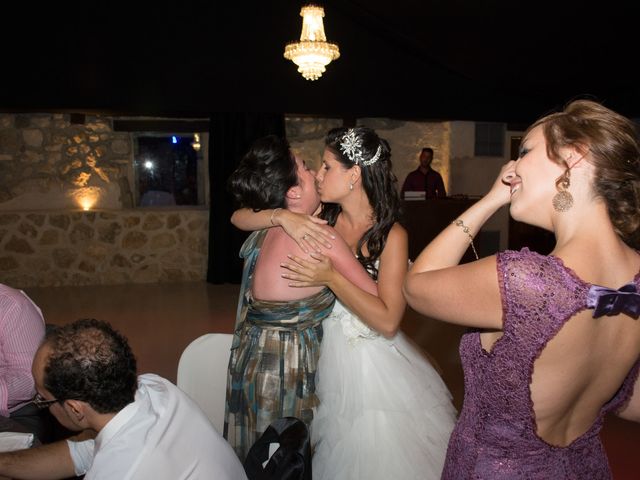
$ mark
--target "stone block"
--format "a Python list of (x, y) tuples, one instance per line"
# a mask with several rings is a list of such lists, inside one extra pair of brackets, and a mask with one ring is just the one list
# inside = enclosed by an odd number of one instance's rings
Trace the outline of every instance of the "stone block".
[(138, 254), (133, 254), (131, 257), (131, 261), (136, 264), (138, 264), (145, 260), (146, 257), (144, 255)]
[(122, 241), (122, 248), (130, 250), (138, 249), (142, 247), (147, 243), (148, 239), (147, 235), (145, 233), (132, 231), (127, 233), (124, 237)]
[(78, 257), (78, 253), (72, 249), (66, 248), (53, 249), (52, 256), (55, 265), (60, 268), (67, 269), (71, 266)]
[(167, 216), (166, 225), (168, 229), (173, 229), (179, 225), (180, 225), (181, 221), (180, 215), (176, 214), (171, 214)]
[(193, 231), (201, 229), (205, 223), (206, 222), (202, 219), (196, 219), (189, 221), (188, 226), (189, 230)]
[(124, 256), (120, 254), (115, 254), (111, 260), (110, 265), (113, 266), (123, 268), (131, 268), (132, 266), (131, 262), (124, 257)]
[(0, 214), (0, 225), (11, 225), (17, 223), (20, 218), (20, 216), (15, 214)]
[(150, 244), (150, 248), (155, 249), (153, 250), (160, 249), (165, 249), (174, 246), (177, 242), (174, 236), (170, 233), (161, 233), (151, 238)]
[(49, 216), (49, 224), (53, 226), (61, 229), (66, 231), (71, 223), (69, 215), (63, 214), (57, 214)]
[(133, 227), (139, 225), (142, 219), (138, 216), (126, 216), (123, 221), (124, 227), (128, 229)]
[(13, 235), (10, 240), (6, 243), (4, 249), (8, 251), (14, 252), (20, 254), (29, 255), (34, 253), (34, 250), (27, 240), (18, 238)]
[(4, 257), (0, 257), (0, 272), (4, 272), (18, 269), (20, 265), (19, 264), (18, 262), (14, 257), (10, 256), (2, 256)]
[(50, 229), (43, 231), (38, 244), (43, 246), (54, 245), (58, 244), (59, 240), (59, 231)]
[(90, 226), (83, 223), (76, 223), (72, 228), (69, 235), (71, 243), (76, 244), (84, 243), (93, 238), (95, 234), (95, 230)]
[(180, 269), (165, 268), (162, 275), (161, 280), (167, 282), (177, 282), (184, 281), (185, 277), (183, 271)]
[(41, 148), (43, 143), (44, 137), (43, 132), (39, 129), (24, 129), (22, 132), (24, 141), (27, 146), (33, 148)]
[(89, 262), (84, 260), (82, 260), (78, 265), (78, 269), (84, 272), (89, 273), (93, 273), (97, 270), (95, 264)]
[(85, 252), (85, 256), (98, 261), (106, 258), (110, 251), (110, 249), (103, 245), (92, 242), (91, 244), (86, 247)]
[(122, 228), (120, 224), (116, 222), (112, 222), (106, 225), (102, 224), (97, 226), (99, 240), (105, 243), (111, 244), (115, 244), (117, 238), (122, 230)]
[(24, 221), (19, 224), (17, 229), (20, 233), (26, 237), (31, 238), (31, 239), (36, 238), (38, 232), (37, 231), (35, 227), (31, 224), (27, 222)]
[(45, 219), (45, 215), (39, 214), (27, 214), (25, 217), (35, 225), (39, 227), (41, 227), (44, 223)]
[(155, 214), (146, 214), (142, 227), (142, 229), (148, 231), (157, 230), (163, 227), (164, 225), (163, 221)]
[(8, 129), (6, 130), (0, 130), (0, 153), (13, 153), (17, 151), (20, 147), (20, 141), (18, 137), (18, 130)]

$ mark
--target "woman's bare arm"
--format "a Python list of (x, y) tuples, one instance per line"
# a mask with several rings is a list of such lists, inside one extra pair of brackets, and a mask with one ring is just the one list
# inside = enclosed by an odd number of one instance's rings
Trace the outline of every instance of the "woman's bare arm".
[(380, 257), (378, 273), (378, 296), (373, 295), (357, 286), (337, 270), (328, 257), (322, 254), (310, 253), (315, 262), (292, 256), (291, 261), (283, 266), (291, 271), (282, 275), (291, 280), (290, 285), (298, 287), (318, 285), (325, 285), (332, 289), (338, 298), (361, 320), (374, 330), (387, 337), (392, 337), (397, 331), (405, 311), (406, 303), (402, 294), (401, 286), (406, 272), (408, 261), (407, 233), (399, 224), (395, 224), (389, 233), (385, 247)]
[(501, 171), (490, 192), (459, 216), (457, 225), (452, 223), (425, 247), (406, 276), (403, 288), (404, 296), (411, 307), (420, 313), (433, 318), (454, 323), (481, 328), (502, 329), (502, 308), (496, 268), (496, 257), (490, 257), (464, 265), (458, 265), (465, 251), (469, 248), (470, 238), (475, 236), (485, 222), (501, 207), (510, 201), (510, 188), (502, 179), (513, 167), (514, 162), (509, 162)]
[(255, 212), (247, 207), (234, 211), (231, 218), (231, 223), (242, 231), (255, 231), (280, 225), (285, 231), (300, 247), (304, 252), (319, 251), (321, 245), (328, 249), (332, 247), (330, 240), (334, 237), (326, 230), (321, 227), (328, 222), (315, 216), (294, 212), (281, 208), (263, 210)]

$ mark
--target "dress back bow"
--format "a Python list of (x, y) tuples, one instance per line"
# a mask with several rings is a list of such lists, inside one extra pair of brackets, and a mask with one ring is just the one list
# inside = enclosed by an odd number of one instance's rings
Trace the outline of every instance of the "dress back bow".
[(631, 282), (616, 290), (610, 289), (602, 286), (592, 285), (588, 291), (587, 302), (587, 308), (594, 308), (593, 318), (597, 318), (604, 315), (612, 316), (624, 313), (637, 320), (640, 315), (640, 294), (635, 284)]

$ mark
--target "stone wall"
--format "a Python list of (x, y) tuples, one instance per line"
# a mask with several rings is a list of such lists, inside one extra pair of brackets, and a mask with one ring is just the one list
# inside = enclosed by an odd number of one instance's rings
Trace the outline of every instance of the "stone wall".
[(107, 209), (131, 206), (131, 192), (130, 183), (132, 159), (131, 135), (126, 132), (113, 132), (110, 117), (88, 116), (83, 124), (72, 124), (69, 115), (44, 113), (31, 114), (0, 114), (0, 211), (23, 210), (44, 210), (90, 208), (95, 204), (97, 208)]
[(208, 210), (161, 210), (86, 211), (68, 212), (26, 212), (0, 213), (0, 282), (19, 288), (35, 286), (88, 285), (190, 281), (203, 280), (206, 274), (208, 241)]
[[(208, 238), (208, 209), (154, 209), (132, 209), (133, 161), (133, 138), (130, 133), (113, 131), (113, 118), (106, 116), (86, 116), (83, 124), (72, 123), (69, 115), (52, 113), (4, 114), (0, 115), (0, 282), (19, 287), (60, 285), (119, 284), (129, 283), (203, 280), (206, 274)], [(420, 148), (430, 145), (434, 150), (433, 167), (441, 173), (450, 194), (484, 194), (504, 159), (473, 158), (474, 122), (424, 122), (377, 118), (361, 118), (356, 123), (374, 128), (391, 145), (394, 170), (400, 187), (406, 175), (417, 167)], [(342, 125), (342, 119), (299, 116), (287, 116), (286, 121), (287, 136), (295, 153), (304, 157), (313, 169), (320, 166), (326, 131)], [(501, 231), (500, 244), (505, 245), (507, 237), (505, 215), (500, 219), (492, 220), (486, 227)]]

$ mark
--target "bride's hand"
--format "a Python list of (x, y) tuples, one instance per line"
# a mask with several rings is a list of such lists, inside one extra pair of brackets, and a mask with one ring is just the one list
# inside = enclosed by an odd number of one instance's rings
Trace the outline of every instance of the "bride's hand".
[(330, 241), (336, 237), (330, 234), (324, 227), (327, 223), (327, 221), (314, 216), (294, 212), (284, 209), (280, 209), (273, 217), (273, 223), (282, 227), (285, 231), (300, 247), (306, 253), (313, 251), (320, 251), (320, 245), (330, 249), (332, 245)]
[(295, 287), (329, 286), (335, 274), (332, 263), (329, 257), (319, 253), (311, 252), (312, 260), (308, 260), (292, 255), (287, 255), (291, 261), (287, 263), (282, 263), (280, 266), (290, 271), (280, 275), (290, 281), (288, 286)]

